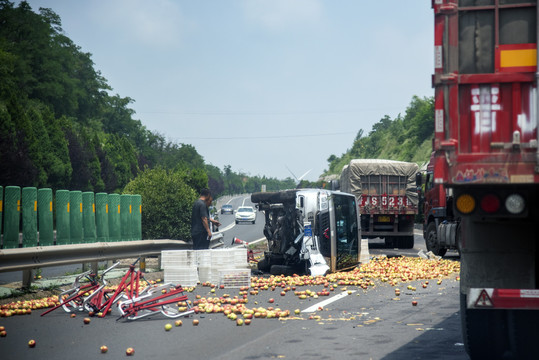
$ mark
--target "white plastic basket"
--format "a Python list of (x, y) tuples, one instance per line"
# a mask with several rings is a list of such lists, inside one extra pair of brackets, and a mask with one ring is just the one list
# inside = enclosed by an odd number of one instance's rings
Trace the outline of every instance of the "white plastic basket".
[(165, 269), (168, 267), (193, 267), (197, 266), (197, 255), (194, 251), (190, 250), (171, 250), (167, 251), (162, 251), (161, 256), (161, 260), (162, 268)]
[(219, 271), (219, 285), (224, 285), (225, 288), (238, 288), (244, 286), (250, 286), (250, 279), (251, 273), (250, 269), (224, 269)]
[(239, 248), (234, 248), (232, 254), (234, 266), (234, 268), (243, 269), (247, 268), (249, 264), (248, 265), (247, 256), (247, 248), (243, 247), (237, 247)]
[(187, 287), (196, 286), (199, 280), (197, 268), (195, 267), (185, 267), (181, 268), (165, 268), (164, 273), (164, 283), (172, 283), (176, 285), (182, 285), (182, 287)]

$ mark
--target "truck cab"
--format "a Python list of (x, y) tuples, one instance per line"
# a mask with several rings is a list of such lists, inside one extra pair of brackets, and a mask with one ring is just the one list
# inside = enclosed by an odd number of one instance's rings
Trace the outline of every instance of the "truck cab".
[(319, 189), (303, 189), (277, 192), (264, 192), (252, 194), (251, 200), (265, 216), (264, 234), (268, 242), (268, 250), (258, 265), (259, 270), (276, 274), (309, 274), (314, 276), (321, 275), (331, 272), (353, 268), (359, 264), (361, 246), (360, 221), (355, 197), (351, 194)]

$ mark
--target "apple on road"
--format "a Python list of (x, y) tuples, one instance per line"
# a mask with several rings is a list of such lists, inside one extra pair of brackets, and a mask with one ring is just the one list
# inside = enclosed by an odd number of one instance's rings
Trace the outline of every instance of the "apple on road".
[(32, 340), (29, 341), (28, 344), (29, 347), (32, 348), (36, 346), (36, 341), (32, 339)]

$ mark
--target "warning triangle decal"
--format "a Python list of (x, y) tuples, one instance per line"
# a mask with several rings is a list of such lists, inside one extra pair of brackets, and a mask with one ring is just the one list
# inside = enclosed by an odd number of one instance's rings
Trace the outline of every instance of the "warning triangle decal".
[(485, 289), (483, 289), (478, 297), (478, 298), (475, 303), (475, 307), (492, 307), (493, 305), (492, 301), (490, 297)]

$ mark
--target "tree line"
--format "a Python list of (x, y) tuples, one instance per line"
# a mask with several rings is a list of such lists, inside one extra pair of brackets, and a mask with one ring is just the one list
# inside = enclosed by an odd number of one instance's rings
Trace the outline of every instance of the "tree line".
[(340, 174), (344, 166), (348, 164), (352, 159), (386, 159), (412, 162), (416, 162), (420, 166), (428, 162), (432, 147), (432, 141), (434, 134), (434, 97), (420, 98), (414, 95), (403, 116), (399, 115), (393, 120), (387, 115), (373, 125), (369, 135), (365, 135), (363, 129), (359, 129), (351, 148), (340, 156), (332, 155), (327, 159), (328, 168), (323, 175)]
[(178, 173), (184, 179), (199, 179), (190, 183), (196, 191), (209, 186), (216, 195), (259, 191), (262, 182), (274, 190), (290, 187), (291, 179), (281, 180), (235, 173), (229, 165), (222, 169), (207, 163), (192, 145), (170, 142), (162, 135), (148, 129), (138, 120), (130, 107), (134, 100), (112, 93), (112, 87), (95, 67), (90, 53), (85, 52), (64, 34), (59, 16), (51, 9), (41, 8), (36, 13), (25, 0), (16, 4), (7, 0), (0, 0), (0, 184), (71, 189), (86, 191), (122, 192), (126, 185), (144, 171), (159, 168)]

